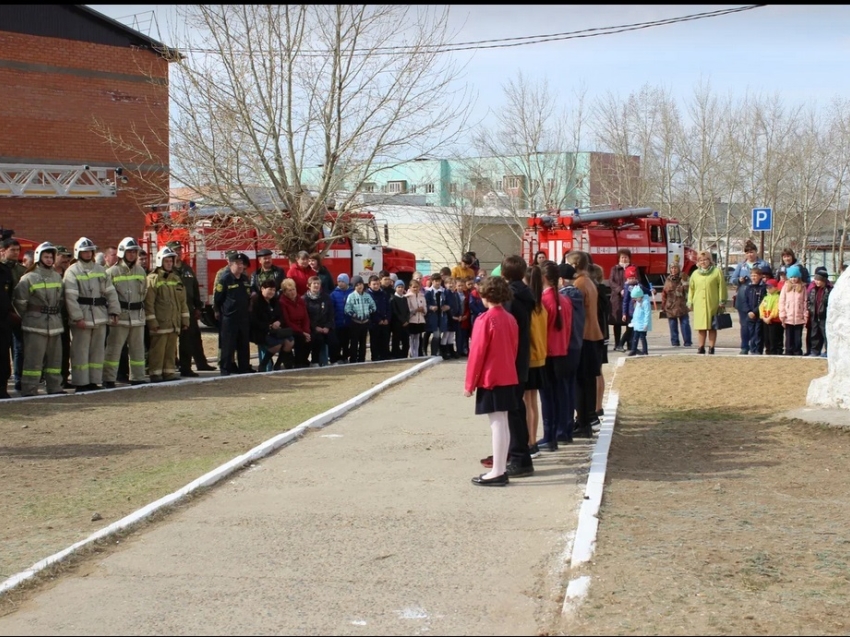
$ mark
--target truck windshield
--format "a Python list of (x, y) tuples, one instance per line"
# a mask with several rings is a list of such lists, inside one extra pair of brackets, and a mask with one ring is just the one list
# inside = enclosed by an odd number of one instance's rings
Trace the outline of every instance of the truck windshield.
[(380, 244), (378, 229), (374, 218), (369, 218), (367, 219), (357, 219), (354, 227), (354, 231), (353, 235), (356, 242), (366, 244), (376, 245)]

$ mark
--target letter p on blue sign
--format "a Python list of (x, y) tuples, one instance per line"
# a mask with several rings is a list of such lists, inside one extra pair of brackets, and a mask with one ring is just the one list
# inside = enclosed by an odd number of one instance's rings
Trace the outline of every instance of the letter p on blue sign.
[(755, 232), (763, 232), (772, 230), (772, 208), (754, 208), (752, 211), (752, 230)]

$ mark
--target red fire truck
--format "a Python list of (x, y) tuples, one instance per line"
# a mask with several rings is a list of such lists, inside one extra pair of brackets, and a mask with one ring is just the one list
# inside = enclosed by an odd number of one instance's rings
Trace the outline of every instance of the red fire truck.
[[(285, 269), (289, 268), (289, 258), (277, 249), (273, 238), (261, 234), (240, 216), (218, 209), (182, 205), (158, 206), (146, 215), (145, 229), (142, 241), (150, 256), (151, 264), (157, 250), (170, 241), (177, 240), (184, 246), (183, 257), (195, 270), (206, 305), (203, 322), (213, 326), (212, 310), (215, 276), (220, 269), (228, 265), (225, 253), (230, 250), (238, 250), (254, 260), (259, 249), (270, 249), (273, 253), (273, 263)], [(415, 254), (383, 245), (377, 222), (373, 214), (367, 211), (343, 212), (328, 209), (322, 229), (322, 237), (331, 237), (334, 233), (339, 234), (339, 224), (345, 224), (344, 237), (336, 239), (329, 245), (324, 241), (319, 241), (317, 251), (325, 254), (322, 261), (336, 281), (337, 274), (360, 275), (366, 280), (383, 269), (396, 274), (407, 283), (411, 279), (416, 266)], [(384, 242), (389, 243), (388, 226), (384, 224)], [(257, 266), (255, 262), (248, 270), (249, 275)]]
[(617, 209), (588, 212), (550, 210), (532, 215), (524, 232), (522, 247), (522, 255), (530, 264), (539, 250), (547, 253), (548, 258), (560, 264), (564, 255), (572, 250), (589, 252), (594, 263), (601, 266), (606, 277), (618, 260), (617, 249), (628, 248), (631, 253), (631, 263), (637, 267), (643, 278), (658, 288), (672, 263), (679, 262), (682, 272), (689, 275), (696, 267), (696, 252), (683, 243), (682, 228), (678, 221), (664, 218), (650, 208)]

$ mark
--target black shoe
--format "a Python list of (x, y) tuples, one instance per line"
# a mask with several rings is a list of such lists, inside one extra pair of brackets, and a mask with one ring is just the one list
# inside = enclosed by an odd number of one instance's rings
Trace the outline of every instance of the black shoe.
[(17, 391), (21, 391), (21, 381), (16, 381), (14, 384), (14, 389)]
[(97, 391), (102, 389), (102, 387), (94, 383), (90, 383), (87, 387), (88, 391)]
[(506, 471), (506, 475), (509, 477), (523, 477), (533, 475), (534, 471), (533, 465), (523, 466), (513, 463), (512, 463), (507, 466)]
[(546, 444), (545, 449), (550, 452), (554, 452), (558, 450), (558, 443), (553, 441)]
[(197, 370), (200, 371), (217, 371), (218, 368), (216, 366), (206, 365), (204, 366), (196, 366)]
[(710, 355), (714, 355), (715, 353), (715, 347), (709, 347), (708, 350), (708, 354)]
[(596, 413), (597, 416), (600, 417), (604, 416), (604, 409), (598, 409)]
[(132, 386), (134, 386), (148, 384), (148, 381), (142, 380), (132, 380), (128, 383)]
[(129, 383), (130, 381), (128, 376), (118, 376), (116, 379), (117, 382), (125, 383)]
[(635, 350), (631, 350), (633, 351), (629, 351), (626, 355), (630, 357), (633, 356), (635, 356), (639, 353)]
[(81, 385), (79, 386), (75, 386), (75, 393), (80, 393), (90, 391), (90, 386), (88, 385)]
[(112, 381), (104, 381), (103, 384), (103, 388), (106, 389), (113, 389), (116, 387), (116, 383)]
[(706, 351), (705, 347), (699, 347), (698, 350), (698, 354), (705, 354), (706, 352)]
[(187, 370), (185, 371), (181, 371), (180, 374), (181, 377), (199, 377), (199, 374), (191, 370)]
[(499, 476), (488, 479), (482, 477), (484, 473), (471, 479), (472, 483), (478, 486), (506, 486), (509, 481), (507, 472)]
[(536, 444), (529, 446), (529, 451), (531, 458), (534, 458), (539, 456), (541, 452), (539, 446)]
[(593, 438), (592, 426), (577, 428), (574, 433), (574, 437), (587, 438)]
[(11, 399), (11, 395), (6, 392), (7, 391), (4, 391), (0, 392), (0, 400), (7, 399)]

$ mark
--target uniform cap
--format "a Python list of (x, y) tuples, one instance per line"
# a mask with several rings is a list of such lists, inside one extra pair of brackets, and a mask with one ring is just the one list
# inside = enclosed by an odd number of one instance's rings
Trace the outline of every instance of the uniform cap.
[(229, 262), (233, 263), (234, 262), (240, 261), (246, 266), (250, 264), (250, 261), (246, 254), (239, 252), (233, 252), (228, 258)]
[(172, 249), (173, 250), (180, 248), (182, 248), (182, 245), (180, 241), (174, 240), (172, 241), (167, 242), (166, 246)]
[(265, 248), (257, 251), (257, 257), (272, 256), (272, 251), (269, 249)]
[(60, 246), (56, 246), (56, 248), (57, 254), (67, 256), (72, 256), (72, 253), (64, 246), (58, 245)]
[(226, 250), (224, 254), (225, 254), (225, 257), (229, 260), (232, 255), (238, 254), (238, 250)]

